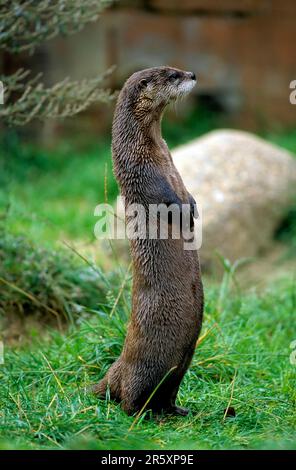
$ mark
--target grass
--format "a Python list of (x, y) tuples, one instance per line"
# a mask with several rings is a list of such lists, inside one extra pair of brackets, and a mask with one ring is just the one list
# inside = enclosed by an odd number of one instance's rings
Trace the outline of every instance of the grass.
[(107, 276), (102, 274), (101, 270), (91, 264), (86, 264), (78, 257), (66, 252), (66, 249), (57, 251), (49, 250), (35, 244), (24, 237), (12, 235), (7, 228), (4, 218), (0, 224), (0, 313), (7, 323), (12, 320), (11, 316), (19, 315), (25, 320), (30, 316), (34, 315), (37, 319), (51, 322), (60, 325), (65, 322), (73, 321), (73, 317), (86, 305), (90, 308), (95, 307), (99, 301), (104, 301), (106, 294), (106, 286), (116, 283), (116, 276), (111, 274)]
[(5, 140), (0, 148), (0, 206), (9, 208), (9, 229), (17, 234), (27, 233), (31, 239), (52, 246), (58, 240), (66, 240), (83, 239), (87, 241), (94, 241), (93, 227), (95, 222), (94, 209), (96, 205), (105, 201), (105, 180), (107, 180), (108, 196), (113, 201), (117, 193), (117, 185), (113, 176), (111, 159), (110, 142), (104, 141), (81, 148), (80, 151), (65, 143), (60, 144), (53, 150), (48, 150), (37, 148), (27, 144), (23, 145), (13, 133), (6, 136)]
[[(85, 386), (98, 381), (121, 352), (130, 310), (130, 278), (122, 288), (124, 276), (117, 262), (112, 263), (114, 271), (104, 275), (98, 267), (93, 268), (59, 242), (93, 242), (94, 206), (106, 199), (106, 179), (109, 202), (117, 196), (117, 187), (112, 174), (110, 155), (110, 142), (106, 140), (85, 147), (61, 143), (54, 149), (43, 149), (24, 144), (12, 133), (3, 138), (0, 148), (0, 280), (0, 307), (0, 316), (9, 322), (11, 313), (17, 314), (27, 322), (27, 315), (48, 321), (38, 329), (28, 323), (25, 341), (16, 344), (5, 339), (5, 363), (0, 366), (0, 449), (155, 449), (296, 448), (295, 427), (296, 418), (295, 365), (290, 364), (291, 342), (296, 339), (295, 312), (296, 307), (295, 280), (289, 272), (285, 278), (261, 292), (251, 289), (242, 294), (235, 283), (233, 270), (224, 262), (225, 274), (220, 286), (209, 283), (206, 287), (206, 310), (202, 333), (190, 370), (186, 375), (179, 394), (179, 405), (190, 407), (191, 413), (187, 418), (164, 418), (160, 420), (127, 417), (116, 404), (107, 399), (99, 400), (84, 391)], [(164, 121), (164, 133), (170, 146), (180, 144), (217, 126), (217, 122), (212, 114), (192, 114), (179, 121)], [(288, 244), (296, 244), (295, 211), (293, 207), (277, 235)], [(296, 153), (296, 131), (264, 135), (272, 141)], [(49, 310), (56, 312), (61, 320), (56, 328), (46, 319), (54, 314)], [(226, 409), (235, 410), (235, 417), (227, 416)]]
[[(96, 382), (119, 355), (124, 338), (129, 309), (129, 286), (124, 290), (125, 300), (120, 299), (114, 315), (110, 316), (117, 292), (109, 293), (109, 301), (90, 311), (86, 308), (65, 334), (51, 329), (46, 339), (33, 337), (30, 346), (5, 347), (5, 363), (0, 368), (0, 448), (51, 449), (183, 449), (296, 448), (295, 429), (296, 415), (295, 366), (290, 363), (290, 343), (296, 339), (296, 327), (293, 321), (296, 305), (295, 280), (286, 278), (281, 284), (258, 295), (255, 291), (244, 295), (231, 291), (229, 282), (223, 284), (223, 292), (212, 286), (206, 289), (206, 310), (202, 333), (191, 367), (181, 387), (178, 400), (182, 406), (188, 406), (192, 412), (185, 418), (164, 418), (158, 420), (143, 417), (134, 424), (135, 418), (126, 416), (116, 404), (107, 399), (99, 400), (84, 391), (85, 386)], [(231, 406), (235, 411), (235, 417), (225, 417), (225, 410)]]

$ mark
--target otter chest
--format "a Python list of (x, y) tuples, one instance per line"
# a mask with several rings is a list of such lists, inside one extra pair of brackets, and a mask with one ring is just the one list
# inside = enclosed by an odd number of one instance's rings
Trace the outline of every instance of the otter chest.
[(187, 202), (187, 192), (183, 182), (179, 174), (172, 161), (170, 160), (166, 162), (165, 169), (165, 175), (168, 181), (173, 189), (176, 193), (182, 200), (185, 198)]

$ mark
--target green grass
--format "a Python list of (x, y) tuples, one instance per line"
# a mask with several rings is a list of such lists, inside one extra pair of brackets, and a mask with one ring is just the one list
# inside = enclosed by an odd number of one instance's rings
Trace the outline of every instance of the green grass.
[[(179, 403), (192, 409), (187, 418), (141, 419), (130, 432), (134, 418), (126, 416), (117, 404), (84, 393), (84, 387), (99, 380), (120, 353), (130, 310), (130, 284), (126, 285), (118, 302), (123, 277), (117, 263), (113, 261), (114, 271), (104, 275), (100, 269), (91, 267), (61, 246), (60, 241), (93, 241), (94, 207), (105, 200), (105, 174), (109, 201), (113, 201), (118, 191), (112, 173), (109, 142), (105, 140), (85, 147), (61, 143), (47, 150), (23, 143), (12, 134), (7, 134), (0, 144), (0, 236), (0, 274), (9, 284), (0, 283), (0, 317), (8, 319), (11, 311), (24, 317), (28, 314), (44, 319), (51, 308), (68, 321), (68, 329), (63, 322), (59, 330), (43, 323), (39, 330), (28, 324), (26, 341), (16, 344), (5, 340), (5, 363), (0, 366), (0, 448), (68, 448), (103, 449), (174, 448), (193, 449), (258, 448), (296, 448), (295, 428), (296, 416), (296, 366), (290, 363), (290, 343), (296, 339), (295, 313), (296, 307), (295, 280), (288, 272), (286, 278), (262, 292), (252, 290), (242, 293), (230, 287), (231, 280), (227, 272), (220, 286), (206, 285), (206, 310), (201, 341), (179, 393)], [(187, 117), (164, 122), (164, 133), (170, 146), (178, 145), (217, 126), (217, 121), (212, 114), (193, 113)], [(277, 236), (283, 241), (294, 244), (296, 239), (295, 211), (293, 207)], [(272, 141), (296, 153), (296, 131), (264, 135)], [(230, 403), (237, 416), (224, 419), (224, 411)]]
[(99, 301), (104, 301), (106, 294), (106, 286), (116, 283), (116, 274), (103, 275), (99, 268), (90, 263), (86, 264), (80, 257), (65, 247), (56, 251), (47, 249), (28, 240), (23, 236), (15, 236), (10, 233), (4, 219), (0, 224), (0, 316), (9, 324), (17, 315), (25, 319), (32, 316), (41, 321), (45, 321), (57, 325), (72, 321), (85, 305), (91, 308), (95, 307)]
[[(31, 346), (14, 347), (7, 345), (5, 349), (5, 364), (0, 366), (0, 448), (53, 449), (151, 449), (181, 449), (296, 448), (295, 428), (296, 416), (296, 391), (295, 387), (296, 367), (289, 362), (290, 342), (296, 339), (296, 328), (294, 320), (296, 303), (295, 281), (288, 278), (275, 288), (271, 287), (260, 295), (255, 292), (244, 295), (231, 291), (228, 283), (223, 283), (223, 289), (212, 287), (206, 288), (206, 310), (202, 333), (203, 338), (195, 353), (192, 364), (180, 389), (178, 400), (181, 405), (189, 407), (191, 411), (188, 417), (153, 419), (142, 419), (130, 430), (134, 417), (127, 417), (118, 405), (108, 400), (100, 400), (84, 391), (85, 386), (96, 382), (119, 355), (124, 338), (129, 309), (129, 285), (124, 291), (124, 302), (121, 298), (114, 313), (110, 315), (119, 288), (106, 292), (108, 301), (91, 311), (86, 310), (81, 313), (75, 325), (70, 326), (65, 334), (52, 329), (45, 339), (33, 337)], [(230, 404), (235, 410), (236, 416), (224, 418), (224, 411)]]
[(111, 157), (110, 142), (104, 141), (79, 150), (66, 143), (61, 143), (53, 150), (47, 150), (22, 143), (13, 133), (6, 136), (5, 140), (0, 147), (0, 206), (9, 208), (9, 228), (16, 234), (28, 234), (32, 240), (52, 245), (58, 240), (84, 239), (84, 241), (94, 241), (93, 228), (96, 220), (93, 214), (96, 205), (105, 201), (106, 186), (108, 198), (113, 201), (117, 194), (117, 185), (113, 177)]

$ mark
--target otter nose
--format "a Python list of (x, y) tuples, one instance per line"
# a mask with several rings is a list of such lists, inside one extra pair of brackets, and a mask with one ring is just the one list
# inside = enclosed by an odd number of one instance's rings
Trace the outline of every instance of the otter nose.
[(191, 79), (196, 81), (196, 77), (195, 73), (191, 72), (189, 72), (189, 75)]

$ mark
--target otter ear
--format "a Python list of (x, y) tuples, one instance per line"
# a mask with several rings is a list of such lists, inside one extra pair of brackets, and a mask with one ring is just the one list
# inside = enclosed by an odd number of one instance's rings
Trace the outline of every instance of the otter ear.
[(145, 88), (148, 84), (148, 83), (147, 79), (144, 78), (139, 81), (139, 85), (141, 89)]

